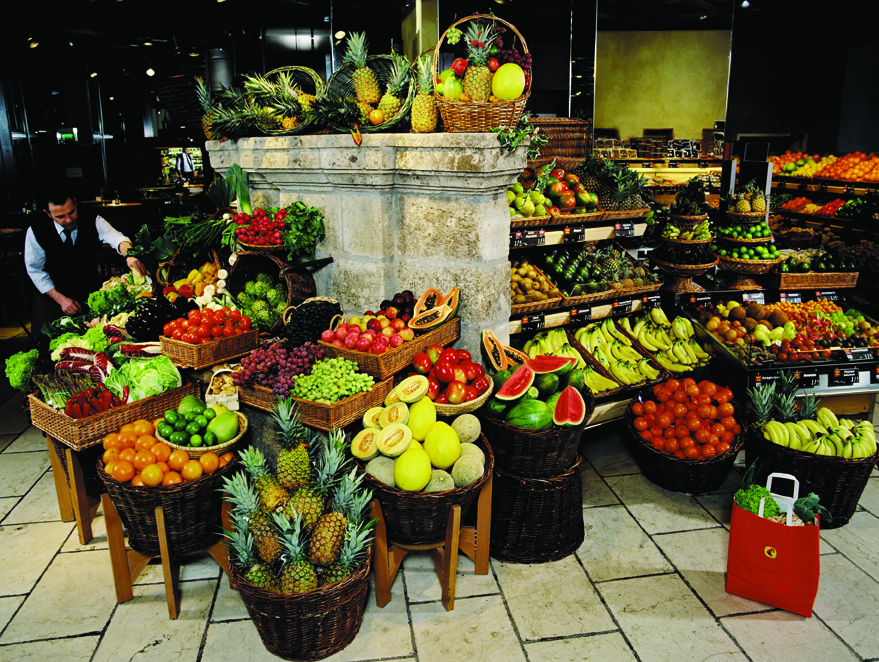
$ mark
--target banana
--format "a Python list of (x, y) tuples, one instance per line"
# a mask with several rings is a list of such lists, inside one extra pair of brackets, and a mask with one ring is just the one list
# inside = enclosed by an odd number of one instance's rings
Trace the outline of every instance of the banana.
[(825, 443), (820, 443), (817, 450), (815, 452), (817, 455), (832, 456), (836, 454), (833, 448), (829, 446)]
[(617, 328), (614, 322), (611, 318), (606, 318), (604, 324), (607, 332), (610, 337), (615, 339), (624, 345), (631, 346), (631, 340)]
[(582, 338), (587, 332), (587, 326), (577, 328), (574, 332), (574, 336), (576, 341), (582, 343)]
[(657, 361), (664, 369), (674, 373), (681, 373), (690, 371), (689, 367), (671, 360), (664, 352), (660, 352), (654, 355)]
[(636, 333), (636, 338), (643, 347), (647, 350), (651, 352), (655, 352), (659, 351), (659, 347), (650, 342), (646, 337), (645, 330), (643, 326), (637, 335)]
[(852, 459), (854, 450), (854, 444), (850, 443), (846, 443), (843, 447), (842, 452), (840, 456), (846, 459)]
[(592, 353), (593, 357), (606, 369), (609, 369), (610, 365), (610, 362), (602, 349), (596, 346)]
[(841, 455), (844, 447), (844, 442), (836, 434), (828, 434), (820, 438), (820, 441), (833, 450), (833, 455)]
[(637, 362), (637, 367), (640, 373), (649, 381), (656, 379), (659, 375), (659, 371), (655, 368), (651, 366), (649, 360), (644, 358)]
[(685, 318), (682, 318), (684, 323), (687, 328), (687, 330), (688, 336), (692, 338), (695, 335), (694, 330), (692, 323), (689, 319), (684, 317)]
[(764, 434), (768, 434), (770, 442), (787, 447), (788, 443), (787, 431), (783, 427), (779, 427), (776, 421), (768, 421), (763, 427)]
[(615, 379), (621, 383), (625, 385), (631, 385), (632, 383), (628, 376), (620, 370), (619, 362), (615, 361), (606, 366)]
[(632, 333), (632, 329), (629, 317), (622, 317), (620, 320), (620, 325), (630, 334)]
[[(632, 327), (631, 334), (637, 337), (642, 329), (647, 327), (647, 322), (642, 318), (637, 321), (634, 327)], [(626, 319), (628, 318), (623, 318)]]
[(826, 428), (816, 421), (811, 419), (805, 419), (799, 422), (799, 424), (807, 429), (812, 433), (812, 437), (815, 438), (820, 434), (826, 434), (827, 431)]
[(645, 378), (630, 361), (621, 361), (621, 368), (634, 384), (645, 382)]
[(801, 449), (805, 442), (811, 442), (811, 437), (801, 437), (802, 433), (799, 427), (794, 422), (786, 422), (782, 424), (788, 430), (789, 436), (789, 447), (795, 449)]
[(826, 407), (819, 408), (817, 413), (818, 421), (827, 428), (839, 426), (839, 422), (834, 413)]
[(558, 351), (561, 347), (567, 343), (567, 337), (564, 331), (560, 328), (556, 328), (552, 330), (550, 335), (554, 351)]
[(688, 336), (686, 331), (686, 327), (682, 324), (682, 318), (676, 317), (672, 323), (672, 330), (673, 334), (677, 339), (682, 340), (687, 340)]
[(861, 421), (856, 427), (860, 434), (866, 433), (875, 440), (876, 438), (876, 433), (874, 427), (870, 423), (866, 421)]
[(648, 340), (649, 344), (656, 347), (660, 350), (669, 350), (671, 345), (658, 335), (651, 330), (645, 330), (643, 334), (646, 339)]
[(651, 320), (656, 324), (662, 327), (670, 327), (671, 325), (668, 319), (663, 310), (659, 307), (654, 307), (656, 308), (651, 309), (650, 314)]
[(809, 428), (803, 424), (803, 421), (799, 421), (795, 423), (801, 431), (801, 437), (805, 440), (812, 441), (816, 436)]
[(682, 342), (678, 340), (674, 342), (673, 347), (673, 352), (675, 356), (679, 359), (679, 361), (685, 365), (690, 365), (695, 363), (695, 359), (691, 359)]
[(701, 346), (695, 339), (691, 337), (685, 344), (691, 349), (696, 358), (702, 360), (706, 359), (710, 359), (710, 355), (706, 352), (704, 350)]
[(539, 344), (534, 343), (530, 346), (526, 353), (530, 359), (534, 359), (538, 356), (539, 352)]
[(850, 419), (842, 419), (839, 421), (841, 425), (851, 430), (855, 425), (855, 422)]

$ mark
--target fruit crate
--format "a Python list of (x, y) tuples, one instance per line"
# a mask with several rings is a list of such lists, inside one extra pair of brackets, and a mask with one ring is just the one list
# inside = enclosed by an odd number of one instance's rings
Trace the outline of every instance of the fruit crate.
[[(343, 427), (361, 418), (368, 409), (382, 404), (394, 385), (394, 378), (392, 376), (375, 384), (371, 390), (359, 393), (333, 404), (324, 404), (296, 398), (291, 398), (299, 407), (300, 417), (303, 424), (327, 431)], [(272, 413), (278, 398), (271, 389), (257, 385), (239, 386), (240, 401), (248, 405)]]
[(142, 419), (153, 420), (163, 415), (166, 410), (175, 409), (185, 395), (199, 395), (200, 389), (196, 384), (185, 384), (161, 394), (126, 404), (89, 417), (78, 419), (72, 418), (46, 404), (32, 394), (28, 396), (32, 423), (52, 438), (62, 442), (77, 452), (101, 443), (104, 436), (117, 431), (124, 425)]
[(241, 334), (215, 340), (207, 343), (194, 345), (163, 336), (160, 339), (162, 353), (167, 356), (175, 365), (200, 369), (228, 361), (243, 356), (259, 346), (259, 331), (252, 329)]
[(531, 124), (539, 128), (541, 133), (549, 139), (547, 145), (540, 150), (541, 158), (574, 158), (583, 161), (587, 153), (587, 144), (591, 120), (576, 118), (539, 117), (530, 119)]
[(356, 362), (362, 371), (372, 376), (378, 380), (385, 380), (409, 366), (416, 353), (422, 352), (431, 344), (450, 345), (460, 338), (461, 330), (461, 322), (460, 317), (456, 317), (441, 326), (415, 338), (394, 349), (389, 349), (383, 354), (379, 355), (366, 352), (361, 352), (334, 345), (321, 340), (319, 343), (328, 357), (336, 357), (340, 356)]
[(768, 286), (783, 290), (792, 290), (832, 288), (855, 288), (857, 283), (859, 272), (789, 273), (772, 272), (768, 280)]

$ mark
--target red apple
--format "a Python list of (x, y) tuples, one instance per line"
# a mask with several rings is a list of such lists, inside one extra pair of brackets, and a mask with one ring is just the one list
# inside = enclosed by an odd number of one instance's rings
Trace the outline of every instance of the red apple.
[(381, 333), (382, 335), (390, 338), (390, 336), (394, 335), (396, 332), (391, 326), (387, 326), (382, 329)]
[(321, 339), (325, 342), (332, 342), (336, 338), (335, 331), (328, 329), (323, 331), (321, 335)]
[(404, 340), (398, 333), (394, 333), (390, 338), (390, 346), (394, 348), (398, 347), (403, 344)]
[(399, 331), (399, 333), (404, 340), (404, 341), (408, 342), (414, 339), (414, 330), (405, 326), (404, 328)]

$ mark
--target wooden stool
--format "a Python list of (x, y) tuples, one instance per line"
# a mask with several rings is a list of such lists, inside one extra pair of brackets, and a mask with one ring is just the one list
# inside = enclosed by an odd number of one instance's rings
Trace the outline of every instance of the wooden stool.
[[(142, 554), (135, 550), (126, 548), (121, 519), (109, 495), (105, 493), (100, 497), (103, 505), (113, 576), (118, 604), (133, 599), (133, 584), (153, 557)], [(179, 584), (180, 562), (171, 554), (168, 536), (165, 526), (164, 510), (160, 504), (155, 510), (158, 530), (165, 589), (169, 615), (172, 620), (178, 617), (180, 609), (180, 597)], [(224, 543), (222, 539), (206, 550), (229, 577), (230, 588), (235, 588), (230, 572)], [(222, 513), (223, 527), (231, 529), (229, 514), (230, 506), (224, 500)]]
[(391, 587), (406, 554), (412, 551), (429, 551), (441, 585), (441, 602), (448, 612), (454, 609), (457, 562), (459, 549), (475, 562), (475, 574), (484, 575), (488, 573), (491, 515), (492, 475), (480, 489), (477, 501), (477, 525), (461, 527), (461, 509), (458, 504), (451, 507), (448, 520), (445, 540), (436, 544), (424, 545), (405, 545), (388, 540), (386, 527), (380, 503), (376, 498), (371, 503), (371, 515), (377, 520), (374, 547), (376, 601), (377, 607), (383, 607), (391, 601)]
[(66, 475), (52, 437), (46, 434), (47, 443), (61, 519), (64, 522), (76, 521), (79, 540), (80, 544), (87, 544), (93, 537), (91, 524), (97, 510), (101, 503), (100, 499), (96, 497), (89, 497), (86, 493), (85, 483), (82, 467), (79, 461), (79, 453), (70, 448), (66, 448), (64, 452), (68, 471)]

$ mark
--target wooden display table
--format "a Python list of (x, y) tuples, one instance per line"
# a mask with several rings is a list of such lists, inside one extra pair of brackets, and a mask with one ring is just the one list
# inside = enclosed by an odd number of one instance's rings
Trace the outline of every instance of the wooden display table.
[[(61, 519), (64, 522), (76, 521), (78, 535), (80, 544), (87, 544), (93, 537), (91, 524), (97, 510), (101, 503), (100, 497), (90, 496), (86, 493), (85, 480), (82, 466), (80, 462), (80, 453), (68, 447), (64, 449), (64, 458), (66, 462), (67, 472), (65, 472), (54, 438), (47, 434), (47, 443)], [(65, 442), (57, 441), (58, 445)]]

